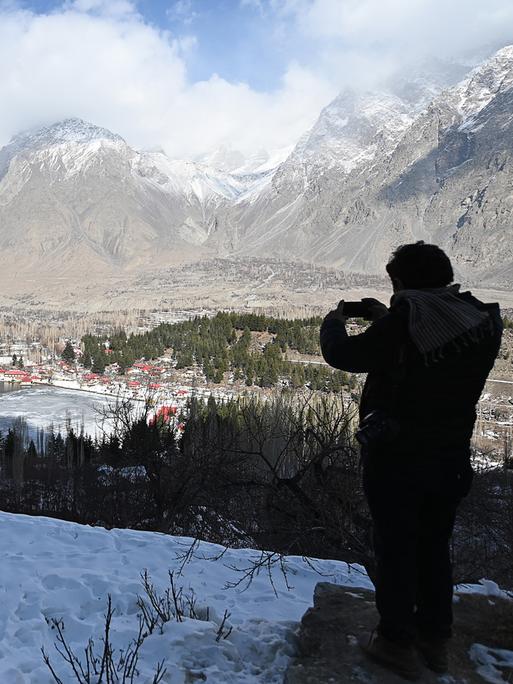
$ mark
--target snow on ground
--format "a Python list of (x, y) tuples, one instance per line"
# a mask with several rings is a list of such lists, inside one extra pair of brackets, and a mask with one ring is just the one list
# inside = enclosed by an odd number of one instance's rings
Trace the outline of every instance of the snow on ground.
[[(85, 427), (84, 432), (92, 436), (101, 436), (99, 409), (104, 408), (116, 401), (111, 397), (104, 397), (86, 392), (43, 386), (17, 389), (0, 394), (0, 431), (5, 434), (17, 416), (26, 420), (31, 437), (38, 428), (48, 428), (52, 423), (56, 432), (60, 431), (64, 434), (66, 430), (66, 423), (70, 423), (74, 430), (80, 432), (81, 426)], [(109, 425), (104, 425), (104, 429), (108, 429)]]
[(507, 650), (491, 648), (481, 644), (473, 644), (470, 650), (470, 656), (476, 665), (476, 669), (478, 673), (484, 680), (490, 684), (505, 684), (506, 681), (511, 681), (504, 679), (501, 672), (501, 668), (513, 669), (513, 652)]
[[(2, 572), (0, 578), (0, 682), (11, 684), (49, 684), (53, 681), (39, 650), (43, 645), (64, 684), (71, 684), (76, 681), (54, 648), (56, 632), (51, 626), (51, 619), (63, 620), (65, 636), (80, 657), (91, 636), (101, 647), (102, 626), (109, 592), (115, 612), (112, 625), (114, 647), (123, 649), (137, 633), (137, 596), (143, 594), (140, 573), (146, 568), (160, 594), (169, 585), (168, 570), (178, 570), (183, 563), (180, 558), (189, 547), (191, 540), (157, 533), (96, 528), (46, 518), (0, 513)], [(315, 583), (323, 580), (356, 587), (370, 587), (371, 583), (361, 568), (334, 561), (314, 561), (323, 577), (301, 558), (291, 556), (285, 561), (290, 590), (279, 568), (272, 571), (276, 595), (266, 572), (261, 572), (247, 589), (240, 587), (226, 588), (227, 583), (237, 582), (242, 576), (234, 568), (243, 569), (260, 554), (250, 550), (230, 550), (215, 560), (222, 548), (202, 542), (177, 582), (187, 591), (193, 589), (197, 596), (199, 609), (209, 608), (209, 621), (188, 619), (166, 624), (162, 634), (154, 633), (141, 646), (138, 684), (150, 684), (157, 661), (165, 660), (167, 671), (162, 680), (163, 684), (182, 684), (203, 679), (203, 673), (211, 684), (279, 683), (295, 647), (295, 633), (302, 615), (311, 604)], [(216, 642), (216, 632), (225, 610), (230, 612), (229, 623), (234, 629), (227, 638)]]
[[(228, 549), (202, 542), (195, 549), (189, 561), (184, 564), (183, 557), (191, 547), (192, 540), (158, 533), (85, 526), (53, 519), (0, 512), (2, 572), (0, 576), (0, 682), (8, 684), (51, 684), (55, 682), (40, 653), (43, 646), (63, 684), (75, 684), (76, 679), (55, 648), (57, 632), (52, 620), (63, 621), (65, 638), (78, 657), (84, 661), (83, 653), (89, 639), (94, 638), (97, 652), (101, 652), (104, 618), (109, 593), (115, 611), (112, 623), (112, 642), (116, 653), (127, 647), (138, 631), (138, 596), (145, 597), (140, 574), (146, 569), (160, 596), (169, 585), (168, 571), (175, 571), (177, 585), (187, 594), (193, 589), (197, 598), (196, 610), (204, 619), (186, 618), (183, 622), (171, 621), (145, 639), (140, 649), (139, 672), (133, 684), (151, 684), (157, 662), (164, 661), (166, 670), (162, 684), (184, 684), (202, 681), (218, 684), (281, 684), (289, 660), (295, 653), (295, 638), (300, 619), (312, 602), (314, 587), (321, 580), (358, 588), (372, 588), (372, 584), (361, 567), (336, 561), (318, 560), (310, 562), (298, 557), (286, 557), (284, 576), (278, 564), (271, 569), (272, 584), (265, 569), (256, 575), (251, 583), (235, 586), (253, 560), (261, 558), (258, 551)], [(499, 664), (512, 661), (513, 653), (474, 644), (469, 655), (488, 682), (499, 682)], [(495, 583), (483, 580), (478, 586), (461, 585), (459, 592), (478, 592), (493, 596), (506, 595)], [(225, 611), (230, 613), (226, 626), (233, 628), (228, 636), (217, 641), (216, 636)]]
[[(513, 591), (510, 591), (502, 589), (492, 580), (483, 579), (477, 584), (460, 584), (456, 586), (456, 590), (457, 594), (463, 594), (467, 593), (476, 594), (480, 594), (492, 598), (492, 597), (507, 599), (513, 599)], [(455, 596), (455, 601), (458, 601), (458, 596)]]

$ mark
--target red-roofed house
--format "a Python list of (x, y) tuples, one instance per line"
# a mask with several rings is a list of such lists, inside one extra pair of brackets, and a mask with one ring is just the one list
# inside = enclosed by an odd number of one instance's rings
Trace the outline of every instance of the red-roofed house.
[(25, 376), (27, 375), (26, 371), (21, 370), (17, 369), (13, 369), (5, 371), (5, 375), (13, 378)]

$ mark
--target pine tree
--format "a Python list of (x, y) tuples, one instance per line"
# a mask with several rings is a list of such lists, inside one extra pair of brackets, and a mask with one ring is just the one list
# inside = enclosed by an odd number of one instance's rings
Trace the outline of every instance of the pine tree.
[(95, 373), (102, 374), (105, 370), (105, 361), (104, 356), (100, 350), (97, 353), (93, 355), (93, 359), (92, 370)]
[(70, 341), (68, 340), (61, 355), (61, 358), (68, 363), (73, 363), (71, 362), (75, 361), (76, 356), (72, 345)]

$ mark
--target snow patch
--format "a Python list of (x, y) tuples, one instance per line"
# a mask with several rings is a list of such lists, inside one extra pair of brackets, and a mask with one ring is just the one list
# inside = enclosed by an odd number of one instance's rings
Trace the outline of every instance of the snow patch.
[[(160, 595), (169, 584), (168, 570), (178, 571), (193, 540), (156, 533), (90, 527), (48, 518), (0, 513), (2, 568), (0, 583), (3, 605), (0, 617), (0, 682), (26, 684), (49, 684), (53, 681), (41, 657), (40, 646), (44, 647), (63, 682), (72, 682), (69, 671), (54, 647), (56, 633), (50, 621), (62, 619), (67, 640), (77, 655), (82, 655), (89, 638), (93, 637), (99, 647), (108, 593), (115, 611), (112, 626), (112, 638), (115, 649), (124, 648), (137, 634), (138, 595), (143, 595), (140, 574), (145, 568)], [(322, 576), (300, 557), (288, 557), (285, 561), (288, 585), (277, 564), (270, 569), (274, 590), (266, 570), (256, 575), (250, 585), (233, 586), (250, 563), (261, 555), (257, 551), (228, 549), (222, 556), (223, 547), (201, 542), (178, 580), (186, 593), (194, 588), (198, 606), (204, 614), (209, 607), (209, 620), (186, 619), (182, 622), (166, 622), (162, 634), (154, 633), (144, 641), (140, 653), (140, 681), (150, 681), (156, 663), (164, 659), (167, 670), (163, 684), (182, 684), (194, 675), (213, 684), (253, 684), (257, 681), (279, 684), (295, 649), (295, 636), (299, 621), (311, 603), (315, 585), (322, 578), (356, 588), (371, 588), (371, 583), (362, 568), (335, 561), (313, 561)], [(216, 642), (216, 634), (225, 611), (230, 612), (231, 635)]]
[(481, 579), (478, 584), (461, 584), (456, 586), (455, 590), (457, 594), (480, 594), (489, 597), (494, 597), (504, 599), (513, 599), (513, 592), (501, 589), (493, 580)]
[[(491, 684), (506, 684), (511, 681), (511, 673), (513, 670), (513, 652), (508, 650), (492, 648), (476, 643), (471, 646), (469, 653), (471, 660), (477, 665), (477, 673), (487, 682)], [(505, 679), (500, 669), (507, 669), (509, 673), (505, 673)]]

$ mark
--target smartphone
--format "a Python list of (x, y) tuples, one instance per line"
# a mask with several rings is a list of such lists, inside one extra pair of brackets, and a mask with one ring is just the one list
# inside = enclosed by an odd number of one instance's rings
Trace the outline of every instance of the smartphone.
[(355, 302), (344, 302), (342, 311), (344, 315), (350, 318), (366, 318), (369, 312), (369, 308), (366, 304), (361, 301)]

